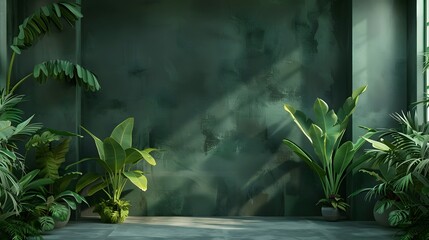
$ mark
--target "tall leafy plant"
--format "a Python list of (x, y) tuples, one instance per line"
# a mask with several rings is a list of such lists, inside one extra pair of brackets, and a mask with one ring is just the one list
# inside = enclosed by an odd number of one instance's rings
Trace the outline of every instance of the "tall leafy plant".
[(6, 82), (6, 93), (12, 93), (24, 82), (31, 77), (40, 83), (44, 83), (49, 79), (53, 79), (61, 81), (66, 81), (75, 83), (87, 90), (94, 91), (98, 91), (100, 88), (97, 78), (93, 73), (79, 65), (65, 60), (49, 60), (35, 65), (33, 71), (22, 77), (14, 83), (12, 83), (12, 74), (16, 56), (21, 54), (23, 50), (27, 49), (35, 45), (37, 41), (50, 32), (54, 27), (60, 31), (64, 30), (64, 22), (72, 26), (83, 17), (79, 4), (67, 2), (58, 2), (49, 4), (38, 9), (31, 15), (24, 19), (23, 23), (18, 27), (19, 31), (17, 35), (13, 39), (11, 47), (12, 51), (12, 55), (10, 60)]
[[(156, 165), (156, 161), (150, 154), (157, 149), (151, 148), (147, 148), (142, 150), (132, 147), (132, 134), (134, 123), (134, 118), (128, 118), (114, 128), (110, 136), (106, 138), (102, 141), (88, 130), (82, 127), (93, 139), (98, 152), (98, 157), (94, 158), (87, 158), (71, 165), (77, 164), (88, 161), (96, 162), (103, 170), (103, 173), (87, 173), (78, 181), (76, 189), (77, 193), (87, 187), (87, 194), (90, 196), (100, 191), (104, 192), (107, 198), (99, 204), (96, 209), (100, 214), (103, 222), (120, 222), (124, 220), (128, 213), (129, 202), (121, 200), (123, 191), (128, 181), (140, 190), (147, 191), (147, 179), (142, 170), (136, 169), (137, 164), (144, 160), (152, 166)], [(123, 210), (124, 214), (117, 209)], [(109, 214), (112, 218), (105, 216)]]
[(379, 140), (365, 139), (372, 144), (372, 149), (369, 149), (366, 154), (369, 158), (369, 163), (375, 168), (385, 165), (394, 170), (395, 174), (386, 181), (379, 183), (372, 187), (364, 189), (370, 197), (383, 195), (390, 191), (395, 194), (397, 203), (392, 201), (385, 201), (381, 210), (385, 209), (393, 204), (399, 209), (392, 211), (389, 215), (389, 221), (391, 225), (400, 226), (403, 231), (401, 235), (402, 239), (429, 239), (429, 204), (429, 123), (420, 124), (416, 117), (409, 113), (407, 114), (394, 114), (393, 117), (402, 126), (398, 129), (377, 129)]
[[(284, 108), (290, 115), (298, 127), (312, 146), (315, 156), (308, 153), (301, 147), (291, 140), (286, 138), (283, 142), (303, 160), (318, 177), (321, 183), (325, 196), (318, 202), (345, 211), (348, 206), (340, 195), (340, 188), (343, 181), (348, 174), (357, 166), (363, 162), (362, 158), (355, 159), (355, 155), (362, 146), (365, 141), (361, 138), (355, 143), (348, 141), (342, 142), (349, 121), (356, 107), (360, 95), (368, 88), (364, 86), (355, 90), (352, 94), (352, 96), (347, 98), (337, 114), (334, 110), (330, 110), (328, 104), (321, 99), (317, 98), (313, 106), (315, 120), (310, 119), (304, 112), (297, 110), (290, 105), (285, 104)], [(369, 132), (365, 135), (368, 137), (373, 133)]]

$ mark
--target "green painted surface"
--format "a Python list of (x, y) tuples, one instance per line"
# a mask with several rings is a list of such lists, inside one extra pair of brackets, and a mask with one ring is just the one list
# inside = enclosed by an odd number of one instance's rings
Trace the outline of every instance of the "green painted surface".
[[(397, 126), (394, 121), (389, 115), (395, 112), (406, 111), (407, 105), (407, 2), (398, 0), (381, 0), (377, 1), (367, 0), (354, 0), (353, 6), (353, 87), (368, 85), (368, 91), (362, 95), (358, 108), (353, 117), (353, 139), (363, 134), (363, 130), (358, 127), (361, 125), (376, 128)], [(354, 219), (368, 219), (372, 214), (372, 204), (365, 203), (362, 195), (351, 202), (355, 206), (351, 214)], [(354, 178), (350, 179), (352, 188), (348, 192), (364, 187), (371, 186), (372, 181), (371, 177), (357, 174)]]
[[(43, 87), (28, 83), (20, 92), (28, 95), (27, 113), (36, 113), (37, 120), (44, 122), (48, 127), (74, 131), (80, 123), (98, 136), (104, 137), (121, 121), (132, 115), (136, 120), (134, 144), (139, 148), (150, 147), (162, 148), (157, 167), (145, 169), (149, 174), (149, 190), (144, 193), (132, 190), (127, 197), (134, 204), (130, 215), (186, 215), (199, 216), (234, 215), (319, 215), (319, 208), (315, 204), (322, 194), (317, 178), (280, 142), (286, 137), (305, 143), (304, 139), (281, 106), (287, 102), (309, 113), (315, 97), (320, 97), (336, 108), (350, 94), (352, 86), (368, 83), (369, 88), (360, 104), (359, 114), (354, 118), (353, 136), (358, 136), (357, 125), (391, 123), (385, 112), (400, 110), (405, 105), (406, 93), (405, 71), (406, 53), (403, 49), (406, 11), (401, 1), (381, 1), (380, 6), (373, 2), (314, 0), (301, 1), (287, 0), (241, 0), (201, 1), (193, 0), (173, 1), (127, 0), (120, 4), (114, 0), (98, 1), (83, 1), (83, 18), (81, 31), (76, 36), (74, 30), (48, 36), (19, 60), (17, 73), (25, 74), (33, 63), (49, 58), (58, 57), (79, 61), (98, 75), (102, 88), (99, 93), (82, 93), (82, 100), (72, 86), (52, 82)], [(69, 160), (97, 155), (91, 139), (87, 135), (81, 142), (79, 149), (73, 146)], [(22, 0), (15, 3), (15, 18), (21, 19), (36, 6), (35, 2)], [(364, 18), (371, 31), (362, 35), (358, 25)], [(96, 171), (95, 165), (82, 165), (81, 170)], [(365, 75), (360, 74), (363, 61), (368, 61)], [(377, 32), (381, 20), (387, 25)], [(367, 41), (367, 48), (361, 49), (361, 41)], [(351, 183), (352, 189), (360, 185), (356, 181)], [(395, 20), (386, 20), (388, 16), (396, 16)], [(362, 211), (367, 219), (370, 213)], [(353, 206), (354, 212), (361, 210)]]
[(5, 85), (7, 73), (8, 63), (8, 51), (3, 49), (8, 49), (8, 38), (7, 40), (8, 32), (8, 14), (7, 10), (9, 5), (7, 0), (0, 0), (0, 49), (2, 49), (0, 53), (0, 86), (2, 87)]
[[(99, 136), (106, 136), (114, 126), (128, 116), (136, 117), (136, 144), (140, 147), (147, 146), (161, 148), (164, 152), (158, 155), (158, 165), (149, 171), (149, 189), (146, 193), (132, 192), (129, 196), (133, 204), (132, 214), (171, 215), (317, 215), (319, 210), (315, 205), (321, 193), (317, 179), (280, 141), (287, 136), (300, 140), (302, 136), (292, 123), (282, 106), (286, 102), (308, 110), (317, 96), (327, 99), (334, 106), (345, 98), (347, 92), (342, 90), (347, 85), (342, 48), (346, 39), (342, 28), (341, 7), (325, 1), (129, 1), (125, 4), (119, 4), (115, 1), (83, 1), (84, 17), (82, 24), (82, 50), (83, 63), (98, 74), (102, 87), (99, 93), (83, 96), (82, 124)], [(95, 150), (89, 138), (83, 140), (82, 156), (94, 156)]]

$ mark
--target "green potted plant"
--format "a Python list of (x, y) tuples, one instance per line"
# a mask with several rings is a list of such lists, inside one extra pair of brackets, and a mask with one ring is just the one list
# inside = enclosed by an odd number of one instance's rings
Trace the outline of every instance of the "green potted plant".
[[(340, 211), (346, 211), (348, 205), (340, 195), (340, 186), (347, 175), (357, 166), (363, 162), (362, 158), (355, 159), (355, 154), (361, 147), (365, 141), (361, 138), (355, 143), (349, 141), (341, 142), (347, 127), (351, 116), (355, 110), (359, 97), (366, 89), (366, 85), (357, 89), (353, 92), (351, 97), (347, 98), (343, 105), (337, 112), (330, 110), (327, 103), (321, 99), (317, 98), (313, 107), (315, 119), (311, 120), (306, 114), (298, 110), (287, 104), (284, 105), (284, 109), (288, 112), (298, 127), (306, 137), (313, 149), (315, 157), (308, 153), (290, 139), (285, 139), (283, 142), (302, 159), (319, 178), (323, 188), (324, 196), (317, 204), (322, 204), (322, 214), (326, 220), (338, 220), (340, 217)], [(372, 135), (371, 131), (364, 135), (368, 137)]]
[(35, 165), (40, 171), (39, 176), (45, 178), (52, 180), (52, 184), (48, 185), (43, 193), (36, 196), (43, 201), (36, 209), (43, 215), (51, 216), (54, 219), (56, 228), (65, 226), (69, 221), (71, 210), (76, 210), (77, 204), (84, 203), (88, 204), (84, 197), (69, 189), (69, 187), (72, 181), (77, 179), (83, 173), (79, 172), (70, 172), (61, 174), (62, 166), (66, 159), (69, 148), (71, 137), (77, 135), (67, 132), (63, 132), (51, 130), (45, 130), (38, 134), (34, 134), (31, 139), (27, 142), (26, 147), (27, 151), (34, 149), (35, 155)]
[(134, 169), (138, 163), (144, 160), (152, 166), (156, 165), (156, 160), (149, 154), (157, 149), (151, 148), (147, 148), (142, 150), (132, 147), (132, 134), (134, 123), (134, 118), (128, 118), (115, 127), (110, 136), (106, 138), (102, 141), (88, 130), (82, 127), (94, 140), (98, 153), (98, 157), (94, 158), (86, 158), (71, 165), (77, 164), (88, 161), (95, 161), (102, 169), (103, 173), (87, 173), (80, 178), (76, 187), (76, 191), (79, 192), (86, 188), (87, 195), (90, 196), (100, 191), (104, 192), (106, 198), (100, 201), (95, 208), (95, 212), (99, 214), (102, 222), (109, 223), (122, 223), (128, 215), (130, 205), (128, 201), (121, 199), (123, 191), (127, 182), (129, 181), (140, 190), (147, 191), (147, 179), (142, 170)]
[(386, 178), (382, 176), (378, 176), (381, 180), (374, 186), (360, 190), (358, 193), (366, 191), (368, 196), (384, 196), (387, 194), (394, 194), (394, 200), (385, 199), (377, 208), (379, 212), (386, 212), (391, 206), (395, 207), (387, 214), (389, 225), (400, 227), (401, 231), (401, 239), (429, 239), (429, 204), (429, 122), (419, 123), (417, 118), (410, 113), (406, 114), (401, 114), (392, 114), (393, 118), (400, 124), (400, 128), (383, 129), (376, 129), (378, 138), (377, 140), (365, 138), (373, 147), (367, 150), (368, 163), (375, 168), (382, 171), (384, 166), (390, 169), (392, 174)]

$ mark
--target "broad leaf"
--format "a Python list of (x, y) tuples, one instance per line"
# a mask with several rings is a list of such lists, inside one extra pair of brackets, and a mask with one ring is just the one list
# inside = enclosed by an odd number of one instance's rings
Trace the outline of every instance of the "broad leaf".
[(106, 159), (106, 164), (111, 168), (114, 173), (118, 173), (119, 172), (124, 168), (126, 155), (125, 151), (117, 141), (110, 137), (108, 137), (103, 141), (105, 157)]
[(87, 191), (88, 196), (91, 196), (103, 189), (107, 187), (110, 184), (107, 182), (100, 182), (96, 184), (89, 188), (88, 193)]
[(296, 110), (291, 106), (287, 104), (284, 104), (284, 109), (289, 113), (296, 124), (303, 133), (311, 143), (312, 141), (312, 139), (311, 139), (308, 131), (312, 123), (311, 119), (310, 119), (302, 112), (298, 110)]
[(127, 149), (132, 147), (132, 134), (134, 123), (134, 118), (128, 118), (115, 127), (111, 134), (111, 136), (115, 141), (121, 145), (123, 149)]
[(80, 192), (81, 191), (88, 186), (94, 183), (100, 179), (101, 179), (101, 176), (99, 174), (93, 173), (88, 173), (84, 175), (78, 180), (78, 181), (76, 185), (76, 192)]
[(134, 185), (140, 189), (140, 190), (145, 191), (147, 190), (147, 178), (140, 172), (142, 171), (131, 171), (129, 172), (125, 172), (123, 173), (125, 177), (127, 177)]
[(314, 151), (319, 158), (321, 163), (322, 163), (324, 169), (331, 164), (332, 154), (332, 152), (327, 152), (326, 143), (326, 133), (324, 133), (320, 127), (314, 124), (312, 124), (309, 131), (310, 136), (312, 140), (312, 143)]
[(105, 158), (103, 142), (97, 137), (88, 130), (82, 126), (81, 127), (82, 129), (90, 135), (93, 139), (97, 149), (100, 159), (105, 160)]
[(283, 142), (285, 144), (307, 164), (319, 177), (320, 178), (322, 179), (325, 174), (325, 171), (311, 158), (309, 154), (308, 154), (301, 148), (298, 145), (291, 141), (287, 139), (284, 139)]
[(347, 141), (339, 147), (337, 151), (335, 152), (334, 161), (334, 168), (335, 172), (338, 176), (338, 177), (342, 178), (344, 173), (349, 165), (351, 164), (355, 154), (353, 143), (349, 141)]
[(373, 148), (383, 151), (387, 152), (391, 150), (391, 148), (385, 144), (381, 142), (377, 141), (364, 137), (363, 137), (367, 142), (371, 143)]
[(338, 111), (337, 116), (338, 114), (338, 121), (340, 122), (341, 126), (342, 129), (346, 129), (348, 124), (348, 120), (355, 110), (360, 94), (361, 94), (366, 91), (367, 87), (368, 86), (362, 86), (352, 92), (352, 96), (348, 97), (345, 101), (343, 105)]
[(329, 129), (333, 127), (337, 122), (337, 117), (334, 111), (333, 110), (329, 111), (329, 107), (326, 102), (325, 102), (321, 99), (317, 98), (315, 102), (313, 107), (315, 114), (316, 121), (314, 122), (324, 131), (329, 131)]

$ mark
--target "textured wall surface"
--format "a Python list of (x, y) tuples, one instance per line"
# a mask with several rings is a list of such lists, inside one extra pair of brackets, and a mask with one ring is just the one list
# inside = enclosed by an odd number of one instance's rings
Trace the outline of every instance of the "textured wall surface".
[[(55, 129), (75, 132), (79, 125), (78, 113), (80, 107), (76, 98), (76, 88), (72, 83), (58, 82), (51, 80), (42, 85), (30, 78), (16, 90), (16, 94), (25, 94), (25, 101), (20, 105), (24, 110), (27, 116), (35, 115), (33, 122), (39, 122), (43, 123), (45, 127)], [(33, 71), (34, 65), (48, 60), (57, 59), (62, 59), (76, 62), (75, 39), (75, 35), (76, 29), (71, 28), (66, 25), (63, 32), (59, 32), (53, 27), (50, 33), (45, 36), (32, 47), (23, 51), (20, 55), (16, 55), (14, 71), (14, 76), (12, 79), (12, 85), (20, 79)], [(21, 24), (24, 19), (36, 9), (46, 4), (52, 2), (47, 0), (43, 1), (19, 0), (13, 2), (12, 8), (14, 13), (11, 17), (14, 26)], [(72, 162), (78, 160), (77, 147), (77, 139), (73, 139), (71, 145), (67, 161)], [(18, 34), (17, 27), (13, 27), (10, 38), (11, 39)], [(31, 166), (31, 157), (28, 162)]]
[[(321, 195), (317, 179), (281, 142), (285, 136), (300, 141), (302, 136), (281, 106), (286, 102), (309, 111), (316, 96), (321, 97), (334, 105), (348, 94), (346, 75), (343, 70), (348, 62), (343, 57), (345, 43), (341, 42), (347, 28), (340, 28), (343, 21), (337, 13), (342, 8), (329, 1), (195, 1), (145, 1), (129, 0), (125, 5), (109, 0), (102, 3), (95, 1), (83, 1), (83, 9), (85, 17), (82, 23), (83, 63), (97, 73), (102, 85), (102, 92), (84, 96), (82, 112), (82, 124), (97, 135), (106, 136), (117, 123), (129, 116), (136, 117), (136, 145), (161, 148), (158, 165), (150, 170), (149, 189), (146, 193), (132, 192), (129, 196), (133, 201), (133, 214), (170, 215), (312, 215), (319, 213), (315, 204)], [(82, 156), (96, 154), (88, 137), (83, 143)]]
[[(322, 98), (336, 109), (350, 93), (352, 88), (368, 83), (369, 89), (360, 102), (358, 113), (354, 119), (353, 136), (358, 136), (357, 125), (390, 123), (387, 114), (404, 107), (406, 96), (405, 72), (406, 52), (401, 46), (406, 43), (406, 4), (398, 0), (369, 1), (333, 0), (184, 0), (178, 1), (156, 0), (96, 1), (83, 1), (83, 27), (60, 34), (54, 33), (42, 40), (37, 47), (20, 56), (16, 72), (20, 75), (27, 73), (35, 62), (58, 57), (74, 60), (82, 54), (82, 63), (98, 75), (102, 88), (100, 92), (80, 95), (71, 85), (55, 83), (40, 87), (28, 82), (19, 92), (29, 95), (26, 110), (49, 127), (73, 131), (81, 124), (101, 138), (107, 137), (115, 125), (129, 116), (135, 117), (134, 145), (141, 148), (150, 146), (162, 149), (157, 155), (158, 165), (152, 168), (142, 165), (149, 175), (149, 190), (144, 193), (133, 190), (126, 196), (133, 204), (131, 215), (188, 215), (197, 216), (230, 215), (319, 215), (319, 208), (314, 204), (323, 195), (317, 177), (280, 142), (286, 137), (302, 143), (306, 141), (283, 109), (283, 103), (289, 103), (309, 113), (316, 97)], [(88, 135), (80, 143), (80, 153), (74, 144), (70, 160), (95, 156), (97, 151)], [(15, 3), (16, 23), (37, 6), (48, 1), (19, 0)], [(76, 49), (76, 31), (81, 38), (82, 50)], [(97, 171), (94, 165), (84, 165), (80, 170)], [(357, 180), (349, 182), (353, 189), (359, 185)], [(369, 216), (368, 212), (362, 211), (362, 215)], [(361, 209), (353, 207), (355, 212)]]
[[(353, 129), (353, 135), (354, 139), (363, 134), (363, 130), (358, 127), (360, 125), (376, 128), (387, 127), (397, 127), (396, 123), (389, 115), (395, 112), (406, 111), (407, 107), (407, 88), (407, 10), (407, 2), (399, 0), (381, 0), (377, 1), (365, 0), (353, 1), (353, 86), (368, 85), (368, 91), (364, 94), (360, 100), (360, 105), (353, 117), (354, 126)], [(372, 214), (372, 205), (367, 203), (367, 206), (353, 208), (353, 216), (358, 219), (363, 219)], [(354, 189), (370, 186), (371, 182), (364, 179), (368, 176), (362, 176), (358, 174), (351, 181)], [(362, 195), (360, 201), (364, 201)], [(355, 201), (359, 201), (358, 197)]]

